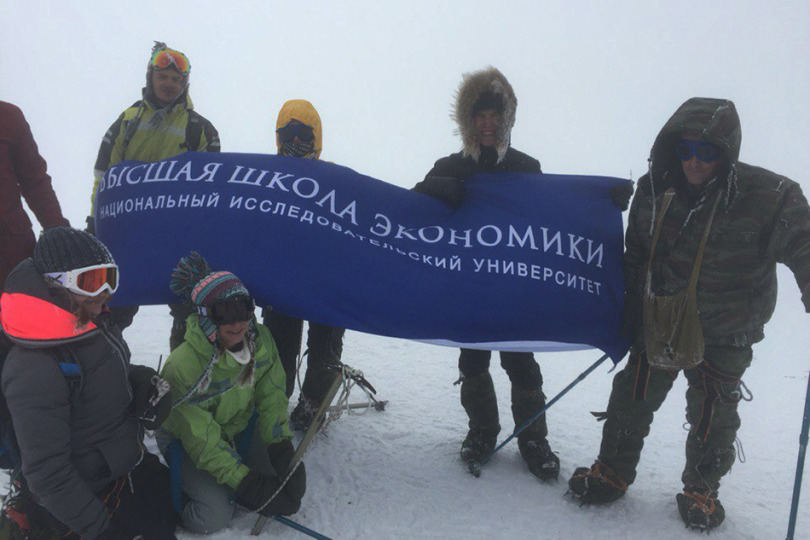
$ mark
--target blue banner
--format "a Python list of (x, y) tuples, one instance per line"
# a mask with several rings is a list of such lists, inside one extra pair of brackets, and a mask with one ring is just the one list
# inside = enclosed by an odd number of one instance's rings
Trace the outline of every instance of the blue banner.
[(169, 288), (169, 276), (179, 259), (193, 251), (201, 253), (215, 270), (230, 270), (242, 279), (257, 301), (287, 315), (369, 333), (449, 345), (501, 350), (568, 350), (597, 347), (619, 362), (629, 345), (619, 337), (623, 292), (621, 211), (610, 203), (609, 191), (620, 179), (601, 177), (503, 173), (483, 174), (467, 180), (465, 203), (456, 211), (431, 198), (375, 179), (332, 163), (270, 155), (191, 152), (157, 163), (124, 162), (108, 170), (98, 191), (96, 231), (120, 265), (121, 285), (114, 302), (120, 305), (177, 303)]

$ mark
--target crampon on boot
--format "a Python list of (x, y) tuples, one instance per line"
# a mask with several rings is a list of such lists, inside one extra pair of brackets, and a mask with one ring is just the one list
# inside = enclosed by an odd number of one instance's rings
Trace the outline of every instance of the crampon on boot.
[(546, 481), (558, 479), (560, 470), (560, 464), (558, 456), (552, 451), (546, 439), (532, 441), (525, 441), (519, 440), (519, 450), (531, 473), (541, 480)]
[(715, 528), (721, 524), (725, 517), (725, 509), (717, 498), (717, 493), (702, 489), (686, 487), (682, 493), (678, 493), (676, 497), (679, 513), (687, 528), (707, 531)]
[(579, 498), (583, 504), (604, 504), (616, 501), (626, 493), (628, 486), (612, 469), (602, 462), (596, 461), (590, 469), (583, 467), (577, 468), (569, 481), (569, 492), (575, 497)]
[(316, 412), (320, 406), (320, 404), (300, 394), (298, 403), (290, 415), (290, 424), (293, 430), (300, 431), (306, 431), (312, 423)]
[(480, 464), (484, 457), (493, 450), (497, 441), (498, 430), (495, 430), (491, 433), (470, 429), (462, 445), (460, 453), (461, 458), (468, 467), (471, 473), (476, 477), (480, 476)]

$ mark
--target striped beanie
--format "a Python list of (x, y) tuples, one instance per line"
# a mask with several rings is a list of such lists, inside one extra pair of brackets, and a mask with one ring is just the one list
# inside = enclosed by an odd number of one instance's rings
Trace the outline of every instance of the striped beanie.
[[(241, 280), (232, 273), (225, 271), (212, 272), (204, 257), (193, 251), (190, 256), (181, 259), (172, 274), (170, 286), (174, 293), (185, 298), (195, 305), (209, 307), (213, 305), (230, 299), (251, 296)], [(201, 328), (212, 343), (216, 340), (216, 325), (210, 318), (200, 313), (198, 319)]]

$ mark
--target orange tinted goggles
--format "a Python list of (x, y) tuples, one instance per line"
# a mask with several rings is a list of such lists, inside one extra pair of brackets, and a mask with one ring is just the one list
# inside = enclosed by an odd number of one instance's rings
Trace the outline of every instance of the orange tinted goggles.
[(190, 63), (187, 57), (181, 52), (170, 49), (163, 49), (158, 51), (152, 56), (151, 65), (156, 69), (161, 70), (173, 67), (179, 71), (183, 75), (187, 75), (190, 71)]
[(64, 272), (45, 273), (45, 276), (69, 290), (77, 294), (85, 296), (97, 296), (102, 292), (106, 290), (111, 294), (115, 293), (119, 285), (119, 276), (118, 267), (114, 264), (105, 264), (81, 268)]

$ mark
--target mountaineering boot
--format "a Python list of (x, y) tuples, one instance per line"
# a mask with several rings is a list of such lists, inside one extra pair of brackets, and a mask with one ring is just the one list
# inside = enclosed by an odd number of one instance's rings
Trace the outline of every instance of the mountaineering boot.
[(494, 449), (500, 429), (498, 407), (493, 383), (489, 371), (470, 377), (463, 377), (461, 385), (461, 402), (469, 418), (469, 431), (462, 445), (460, 456), (467, 465), (480, 463), (487, 454)]
[(626, 493), (628, 486), (609, 466), (597, 460), (591, 468), (581, 467), (577, 468), (569, 481), (569, 489), (573, 496), (579, 498), (583, 504), (604, 504), (614, 502)]
[(307, 431), (307, 430), (314, 420), (315, 414), (320, 407), (319, 403), (300, 394), (298, 403), (290, 415), (290, 425), (293, 430), (298, 431)]
[(697, 529), (702, 531), (714, 529), (722, 523), (725, 517), (725, 509), (717, 498), (717, 492), (698, 488), (685, 487), (683, 492), (676, 495), (679, 513), (687, 528)]
[[(543, 413), (517, 435), (520, 453), (532, 474), (544, 481), (558, 479), (560, 468), (558, 456), (552, 451), (547, 440), (547, 428), (546, 417)], [(511, 393), (513, 418), (517, 429), (545, 407), (545, 397), (540, 389), (528, 389), (517, 387), (513, 384)]]
[(462, 444), (460, 454), (463, 461), (467, 464), (480, 464), (484, 457), (495, 448), (497, 440), (498, 430), (491, 432), (487, 432), (470, 429)]

